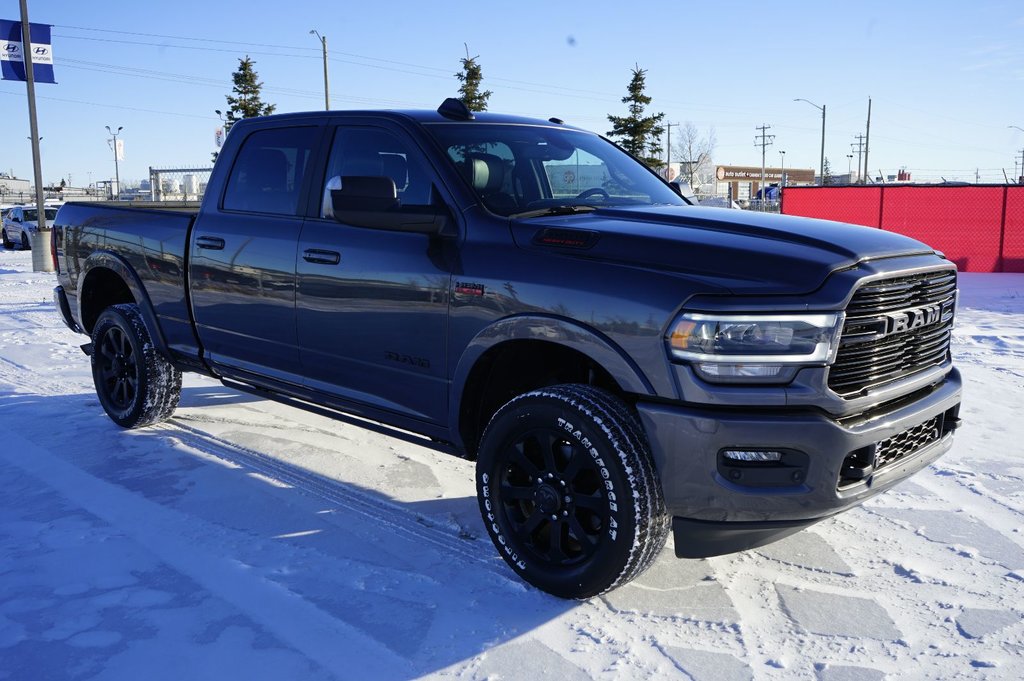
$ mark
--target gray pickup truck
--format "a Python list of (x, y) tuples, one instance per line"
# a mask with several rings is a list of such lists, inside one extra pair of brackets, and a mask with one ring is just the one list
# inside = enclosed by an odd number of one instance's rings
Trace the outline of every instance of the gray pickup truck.
[(502, 558), (526, 581), (558, 596), (583, 599), (621, 585), (642, 572), (659, 554), (671, 530), (677, 557), (706, 557), (760, 546), (863, 502), (928, 465), (949, 449), (958, 419), (962, 383), (949, 355), (958, 279), (954, 265), (923, 243), (883, 231), (842, 224), (692, 206), (647, 167), (604, 138), (562, 123), (472, 112), (450, 99), (436, 111), (303, 113), (244, 120), (233, 126), (197, 213), (69, 203), (55, 217), (53, 250), (60, 283), (54, 294), (66, 325), (85, 334), (98, 396), (109, 417), (127, 429), (170, 418), (178, 402), (182, 371), (202, 372), (237, 388), (306, 408), (359, 415), (476, 460), (478, 499), (484, 524)]

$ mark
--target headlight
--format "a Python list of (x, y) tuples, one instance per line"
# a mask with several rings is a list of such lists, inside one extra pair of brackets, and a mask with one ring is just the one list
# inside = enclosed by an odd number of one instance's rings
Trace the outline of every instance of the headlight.
[(754, 383), (788, 383), (802, 366), (824, 366), (834, 360), (845, 315), (841, 313), (762, 315), (719, 315), (688, 313), (680, 316), (670, 330), (667, 341), (673, 357), (690, 363), (702, 378), (711, 382)]

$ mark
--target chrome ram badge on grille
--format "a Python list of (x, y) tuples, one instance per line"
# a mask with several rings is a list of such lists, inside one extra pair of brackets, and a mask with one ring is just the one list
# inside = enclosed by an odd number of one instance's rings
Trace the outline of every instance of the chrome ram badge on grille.
[(885, 314), (885, 327), (884, 336), (905, 332), (938, 323), (942, 317), (943, 303), (937, 303), (932, 305), (902, 310)]

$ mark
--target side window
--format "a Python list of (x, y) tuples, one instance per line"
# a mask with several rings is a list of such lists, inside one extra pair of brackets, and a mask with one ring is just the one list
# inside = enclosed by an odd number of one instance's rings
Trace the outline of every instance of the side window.
[(246, 138), (237, 156), (228, 181), (222, 208), (229, 210), (287, 215), (296, 215), (302, 183), (315, 140), (317, 128), (308, 127), (277, 128), (255, 132)]
[(321, 217), (333, 217), (331, 190), (341, 189), (344, 176), (379, 177), (389, 177), (394, 180), (398, 196), (403, 206), (425, 206), (431, 203), (433, 194), (431, 180), (419, 156), (419, 152), (399, 137), (383, 129), (364, 127), (339, 127), (336, 131), (329, 158), (322, 192)]

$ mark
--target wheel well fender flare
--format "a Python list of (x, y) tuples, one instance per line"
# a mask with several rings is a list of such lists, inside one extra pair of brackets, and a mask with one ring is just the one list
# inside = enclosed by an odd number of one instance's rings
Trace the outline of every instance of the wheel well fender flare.
[(463, 396), (470, 377), (479, 360), (489, 351), (504, 343), (520, 340), (540, 341), (570, 349), (582, 354), (607, 371), (625, 392), (642, 395), (655, 395), (655, 389), (639, 367), (619, 345), (597, 330), (564, 318), (540, 315), (519, 315), (498, 320), (481, 330), (469, 343), (459, 359), (452, 376), (452, 397), (449, 404), (449, 421), (453, 434), (457, 435)]
[(82, 322), (84, 328), (85, 320), (83, 306), (84, 294), (92, 272), (101, 269), (110, 271), (125, 284), (139, 308), (152, 340), (158, 352), (165, 356), (169, 356), (169, 350), (151, 301), (140, 278), (125, 258), (111, 251), (96, 251), (89, 255), (83, 263), (80, 276), (78, 277), (76, 302), (78, 309), (78, 317)]

